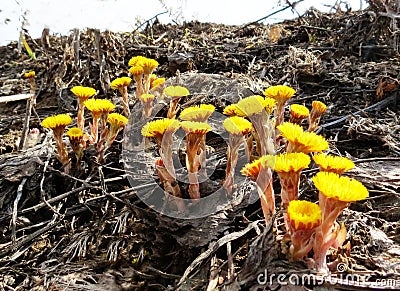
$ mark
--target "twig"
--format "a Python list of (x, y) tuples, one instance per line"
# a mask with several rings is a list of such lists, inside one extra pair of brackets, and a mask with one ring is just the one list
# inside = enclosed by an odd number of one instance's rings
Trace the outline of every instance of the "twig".
[(28, 134), (29, 128), (29, 126), (31, 115), (33, 104), (33, 100), (34, 96), (31, 96), (31, 97), (27, 99), (26, 107), (26, 111), (24, 123), (22, 131), (21, 136), (20, 142), (18, 146), (18, 150), (22, 150), (24, 146)]
[[(272, 16), (283, 11), (284, 11), (289, 8), (293, 8), (293, 4), (290, 4), (280, 9), (269, 14), (268, 15), (261, 18), (252, 22), (248, 23), (245, 25), (235, 30), (234, 32), (238, 32), (238, 31), (243, 29), (253, 24), (255, 24), (259, 22), (263, 21)], [(305, 0), (299, 0), (296, 4), (301, 2)]]
[(159, 13), (154, 16), (151, 18), (146, 20), (137, 26), (133, 31), (134, 32), (138, 31), (144, 24), (148, 23), (159, 16), (164, 14), (168, 13), (168, 11), (164, 11), (164, 12)]
[(16, 240), (16, 227), (18, 204), (21, 197), (22, 196), (23, 188), (27, 180), (27, 177), (24, 177), (18, 187), (17, 191), (17, 195), (14, 201), (13, 206), (12, 219), (11, 223), (12, 227), (12, 242), (13, 246), (15, 246)]
[(364, 112), (367, 112), (375, 110), (381, 110), (385, 108), (390, 104), (395, 103), (399, 95), (396, 93), (389, 97), (378, 102), (366, 108), (362, 109), (350, 114), (337, 119), (337, 120), (333, 121), (329, 123), (320, 125), (321, 126), (317, 129), (316, 133), (318, 133), (323, 129), (332, 127), (346, 121), (346, 120), (352, 116), (356, 116), (359, 115)]
[(42, 178), (40, 182), (40, 188), (41, 198), (43, 202), (49, 209), (53, 211), (53, 213), (57, 214), (59, 216), (61, 215), (58, 211), (47, 202), (45, 198), (45, 192), (43, 188), (45, 178), (45, 174), (50, 160), (51, 158), (51, 156), (48, 156), (48, 159), (45, 161), (43, 170), (43, 174)]
[(210, 276), (209, 283), (207, 287), (207, 291), (210, 291), (215, 290), (218, 284), (218, 268), (216, 255), (215, 255), (211, 258), (210, 267)]

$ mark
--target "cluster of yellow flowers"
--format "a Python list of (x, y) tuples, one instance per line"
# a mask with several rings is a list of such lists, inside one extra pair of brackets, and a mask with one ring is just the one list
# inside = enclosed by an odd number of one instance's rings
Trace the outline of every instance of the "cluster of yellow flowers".
[[(281, 186), (281, 197), (287, 229), (292, 241), (290, 252), (293, 259), (306, 258), (313, 249), (315, 270), (327, 272), (326, 255), (330, 247), (337, 248), (342, 245), (346, 236), (345, 226), (337, 223), (336, 218), (349, 203), (367, 198), (369, 192), (360, 182), (340, 175), (354, 167), (354, 163), (346, 158), (322, 153), (329, 148), (329, 144), (324, 137), (314, 132), (319, 126), (321, 117), (327, 110), (326, 105), (319, 101), (313, 101), (311, 110), (302, 105), (291, 104), (289, 122), (285, 122), (284, 112), (287, 101), (295, 94), (295, 90), (287, 86), (279, 85), (267, 88), (264, 93), (265, 96), (255, 95), (244, 98), (237, 103), (226, 106), (223, 112), (227, 117), (222, 124), (229, 134), (226, 174), (223, 184), (228, 196), (232, 196), (234, 185), (235, 168), (237, 164), (239, 148), (243, 144), (247, 155), (251, 162), (243, 167), (241, 173), (256, 182), (264, 216), (268, 224), (272, 214), (276, 212), (275, 197), (273, 186), (273, 172), (277, 173)], [(206, 134), (213, 129), (206, 122), (215, 109), (214, 105), (202, 104), (186, 108), (180, 112), (179, 120), (175, 119), (179, 110), (178, 105), (181, 98), (190, 94), (187, 88), (179, 86), (169, 86), (162, 92), (171, 99), (167, 117), (149, 122), (142, 129), (142, 135), (148, 138), (156, 138), (161, 158), (156, 161), (156, 169), (166, 192), (176, 197), (182, 197), (176, 178), (172, 157), (172, 135), (181, 127), (186, 133), (186, 163), (189, 179), (189, 196), (195, 201), (201, 197), (197, 175), (202, 176), (201, 170), (205, 168)], [(308, 201), (299, 200), (300, 173), (311, 164), (311, 155), (312, 159), (320, 168), (320, 172), (311, 179), (319, 192), (319, 205)], [(185, 211), (185, 205), (175, 199), (177, 210)], [(307, 118), (308, 122), (307, 130), (302, 125)]]
[[(354, 163), (347, 158), (321, 153), (329, 148), (329, 144), (324, 137), (313, 132), (318, 128), (321, 116), (325, 113), (327, 108), (325, 104), (319, 101), (312, 102), (311, 113), (305, 106), (294, 104), (290, 106), (290, 122), (284, 122), (284, 110), (286, 101), (294, 95), (295, 91), (287, 86), (278, 85), (266, 89), (264, 93), (265, 99), (261, 96), (245, 98), (237, 103), (226, 107), (224, 113), (228, 115), (234, 115), (238, 118), (247, 117), (252, 124), (255, 131), (251, 131), (251, 136), (244, 135), (247, 141), (248, 152), (252, 152), (253, 140), (256, 141), (256, 151), (259, 157), (248, 164), (241, 170), (242, 174), (249, 177), (256, 182), (259, 191), (262, 209), (266, 220), (269, 224), (271, 214), (275, 213), (275, 196), (272, 184), (273, 176), (271, 170), (277, 173), (281, 186), (281, 197), (287, 229), (291, 237), (292, 243), (290, 251), (292, 258), (297, 259), (305, 258), (313, 249), (315, 269), (321, 272), (327, 272), (326, 255), (330, 247), (337, 248), (342, 245), (346, 237), (346, 230), (344, 225), (340, 226), (336, 221), (341, 211), (352, 202), (368, 198), (368, 191), (360, 182), (340, 175), (354, 167)], [(310, 154), (313, 154), (312, 159), (321, 169), (312, 179), (315, 186), (319, 191), (319, 205), (307, 201), (299, 200), (299, 188), (301, 171), (308, 167), (311, 162)], [(270, 117), (272, 113), (268, 106), (264, 106), (268, 99), (275, 99), (274, 118)], [(307, 131), (303, 128), (302, 123), (308, 117), (308, 127)], [(231, 187), (232, 180), (227, 171), (227, 186)], [(283, 149), (283, 153), (275, 154)], [(233, 131), (227, 128), (232, 135)]]
[[(125, 116), (117, 113), (110, 113), (115, 109), (115, 105), (111, 101), (104, 99), (99, 99), (91, 98), (97, 93), (95, 89), (90, 87), (76, 86), (70, 90), (78, 99), (77, 126), (68, 129), (67, 134), (71, 148), (75, 155), (76, 159), (76, 165), (79, 170), (81, 161), (88, 142), (97, 146), (98, 162), (104, 162), (104, 151), (109, 148), (119, 132), (126, 124), (128, 120)], [(57, 114), (59, 115), (49, 116), (42, 121), (42, 126), (52, 130), (54, 138), (56, 142), (58, 158), (63, 165), (66, 172), (70, 171), (70, 158), (67, 148), (67, 144), (63, 141), (63, 137), (66, 127), (72, 123), (72, 118), (66, 114)], [(86, 107), (91, 112), (92, 120), (90, 124), (90, 134), (85, 134), (85, 124), (84, 111)], [(100, 125), (100, 140), (99, 137), (99, 123)]]

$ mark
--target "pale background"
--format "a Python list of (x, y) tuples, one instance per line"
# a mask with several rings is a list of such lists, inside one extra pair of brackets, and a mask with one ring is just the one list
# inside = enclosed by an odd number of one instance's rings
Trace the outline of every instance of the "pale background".
[[(161, 15), (158, 19), (163, 23), (197, 20), (203, 22), (210, 22), (226, 24), (239, 25), (257, 20), (285, 6), (285, 1), (273, 0), (196, 0), (106, 0), (1, 0), (0, 13), (0, 45), (5, 45), (10, 42), (18, 39), (21, 24), (24, 18), (28, 21), (26, 27), (32, 37), (39, 38), (44, 27), (48, 27), (51, 34), (69, 34), (72, 28), (97, 28), (103, 30), (107, 29), (115, 32), (132, 31), (137, 27), (138, 21), (150, 19), (157, 14), (168, 10), (169, 13)], [(325, 0), (305, 0), (296, 6), (297, 11), (302, 15), (309, 7), (314, 7), (322, 11), (328, 12), (333, 5), (338, 2), (347, 3), (355, 10), (368, 7), (364, 0), (349, 0), (345, 1)], [(271, 23), (293, 18), (297, 16), (290, 8), (267, 19), (264, 23)]]

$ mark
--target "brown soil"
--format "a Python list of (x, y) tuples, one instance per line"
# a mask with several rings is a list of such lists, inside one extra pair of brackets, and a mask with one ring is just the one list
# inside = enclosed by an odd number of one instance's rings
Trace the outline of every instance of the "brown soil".
[[(76, 112), (76, 101), (68, 89), (76, 85), (91, 86), (99, 90), (98, 96), (109, 98), (117, 104), (117, 111), (122, 112), (118, 93), (109, 88), (109, 82), (116, 77), (127, 75), (127, 63), (131, 56), (142, 55), (156, 59), (160, 64), (156, 74), (173, 79), (179, 69), (183, 81), (198, 73), (216, 74), (225, 80), (233, 80), (250, 94), (261, 94), (267, 86), (286, 83), (296, 89), (297, 93), (291, 102), (309, 106), (313, 100), (324, 101), (330, 108), (322, 118), (320, 132), (330, 141), (330, 152), (351, 158), (358, 166), (346, 175), (364, 182), (370, 193), (370, 198), (350, 206), (340, 217), (348, 232), (345, 248), (330, 254), (329, 261), (345, 263), (348, 268), (343, 273), (333, 272), (332, 279), (344, 274), (363, 274), (366, 283), (347, 280), (325, 282), (323, 287), (310, 283), (297, 289), (332, 287), (346, 289), (379, 287), (378, 280), (387, 280), (385, 287), (400, 286), (400, 174), (399, 77), (400, 71), (398, 31), (393, 23), (399, 20), (380, 12), (380, 6), (374, 10), (352, 13), (323, 14), (312, 10), (304, 17), (272, 26), (255, 23), (244, 26), (229, 26), (192, 22), (180, 26), (149, 23), (142, 32), (124, 33), (101, 32), (90, 29), (79, 33), (79, 42), (73, 41), (78, 36), (49, 37), (49, 47), (42, 40), (27, 39), (36, 56), (36, 61), (30, 58), (13, 43), (0, 49), (0, 97), (29, 92), (29, 84), (23, 77), (23, 71), (35, 70), (37, 86), (37, 104), (29, 128), (40, 128), (40, 139), (25, 151), (17, 151), (16, 147), (25, 119), (25, 101), (0, 103), (0, 290), (126, 290), (205, 289), (214, 279), (219, 289), (286, 289), (273, 278), (272, 285), (258, 286), (257, 275), (267, 270), (269, 274), (307, 273), (306, 263), (288, 262), (285, 252), (287, 245), (272, 235), (274, 231), (263, 222), (259, 202), (246, 206), (239, 203), (234, 208), (201, 221), (174, 220), (157, 214), (140, 201), (136, 195), (138, 190), (129, 183), (121, 161), (121, 142), (115, 143), (104, 165), (98, 166), (90, 150), (85, 155), (86, 171), (66, 176), (52, 153), (51, 138), (45, 136), (40, 120), (52, 114)], [(302, 197), (315, 202), (317, 195), (309, 179), (316, 171), (314, 166), (302, 176)], [(215, 95), (200, 88), (194, 103), (206, 100), (214, 103), (220, 112), (225, 104)], [(234, 278), (227, 280), (227, 244), (231, 249), (234, 267)], [(223, 158), (226, 146), (209, 136), (219, 159)], [(278, 225), (283, 221), (278, 213), (277, 218)]]

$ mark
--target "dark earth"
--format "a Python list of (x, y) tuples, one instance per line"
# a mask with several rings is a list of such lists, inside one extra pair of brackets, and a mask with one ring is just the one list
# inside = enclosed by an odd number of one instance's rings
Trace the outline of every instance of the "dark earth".
[[(311, 290), (400, 289), (400, 163), (399, 84), (400, 72), (399, 45), (400, 25), (398, 4), (372, 0), (368, 9), (360, 12), (342, 11), (326, 14), (313, 10), (294, 20), (274, 25), (263, 25), (256, 22), (240, 26), (230, 26), (193, 22), (176, 25), (161, 25), (155, 18), (144, 23), (140, 30), (123, 33), (101, 32), (95, 29), (72, 31), (70, 36), (55, 37), (50, 34), (39, 39), (26, 38), (37, 59), (33, 59), (15, 42), (0, 48), (0, 98), (29, 92), (29, 84), (22, 74), (33, 69), (36, 73), (37, 99), (29, 126), (40, 130), (39, 138), (23, 150), (18, 150), (18, 143), (26, 116), (26, 100), (0, 102), (0, 290), (204, 290)], [(47, 137), (40, 123), (47, 116), (62, 113), (76, 114), (76, 99), (69, 89), (76, 85), (90, 86), (99, 90), (98, 97), (111, 99), (117, 106), (117, 112), (122, 112), (118, 92), (110, 89), (109, 84), (116, 77), (127, 76), (128, 60), (137, 54), (156, 59), (159, 63), (156, 73), (174, 83), (178, 78), (194, 93), (181, 102), (182, 107), (203, 102), (212, 102), (220, 113), (227, 103), (219, 97), (234, 86), (249, 94), (260, 94), (270, 85), (286, 84), (296, 89), (296, 94), (290, 102), (310, 106), (313, 100), (321, 100), (330, 107), (321, 122), (320, 132), (329, 140), (331, 153), (348, 157), (355, 162), (356, 168), (345, 174), (362, 182), (369, 190), (370, 198), (350, 205), (338, 219), (347, 227), (347, 238), (343, 248), (329, 254), (328, 261), (346, 264), (347, 269), (340, 273), (334, 269), (328, 280), (289, 286), (280, 284), (275, 277), (266, 285), (256, 281), (259, 274), (309, 274), (306, 262), (293, 262), (287, 259), (287, 245), (270, 225), (265, 225), (258, 200), (249, 205), (240, 202), (204, 219), (192, 220), (172, 219), (153, 211), (137, 197), (138, 187), (130, 183), (121, 158), (123, 132), (119, 135), (103, 165), (97, 164), (91, 151), (87, 151), (84, 158), (86, 167), (84, 171), (65, 174), (53, 153), (51, 134)], [(226, 144), (216, 135), (209, 135), (207, 141), (221, 161), (212, 179), (218, 186), (224, 174)], [(314, 164), (302, 174), (301, 198), (314, 201), (318, 198), (310, 179), (317, 171)], [(363, 274), (365, 281), (346, 280), (345, 275)], [(132, 109), (138, 107), (131, 84)], [(278, 226), (284, 223), (279, 211), (275, 218)], [(147, 182), (140, 177), (134, 177), (139, 186)], [(278, 193), (280, 182), (274, 181)], [(232, 265), (234, 273), (228, 276)]]

